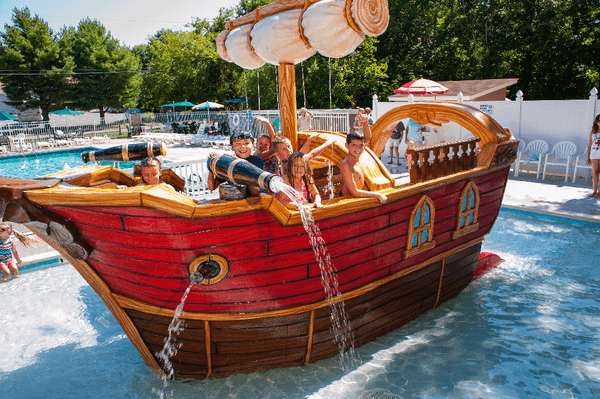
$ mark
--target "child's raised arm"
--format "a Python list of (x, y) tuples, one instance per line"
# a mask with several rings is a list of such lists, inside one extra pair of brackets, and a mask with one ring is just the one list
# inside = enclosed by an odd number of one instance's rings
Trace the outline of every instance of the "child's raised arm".
[[(314, 134), (316, 135), (311, 135), (307, 140), (303, 146), (301, 150), (302, 153), (303, 151), (306, 155), (307, 160), (309, 161), (319, 155), (328, 147), (332, 145), (335, 141), (335, 139), (330, 139), (328, 140), (323, 144), (315, 148), (307, 153), (304, 151), (308, 151), (309, 146), (307, 146), (307, 142), (309, 145), (314, 139), (314, 138), (318, 137), (318, 134)], [(310, 138), (310, 143), (309, 141)]]

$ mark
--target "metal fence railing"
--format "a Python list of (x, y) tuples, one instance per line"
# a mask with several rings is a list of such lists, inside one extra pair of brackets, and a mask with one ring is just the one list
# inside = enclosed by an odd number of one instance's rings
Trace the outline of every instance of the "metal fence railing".
[[(141, 125), (132, 127), (130, 114), (106, 114), (105, 118), (100, 118), (98, 114), (88, 114), (72, 116), (52, 116), (51, 121), (29, 122), (16, 122), (0, 123), (0, 145), (5, 149), (13, 151), (20, 151), (13, 146), (16, 141), (21, 143), (21, 151), (23, 142), (30, 143), (33, 148), (40, 148), (45, 146), (50, 140), (95, 138), (95, 136), (122, 137), (129, 137), (145, 132), (196, 134), (203, 134), (229, 136), (232, 131), (241, 129), (250, 130), (256, 137), (267, 130), (263, 123), (257, 121), (253, 116), (260, 115), (265, 116), (272, 124), (279, 116), (279, 111), (267, 110), (263, 111), (208, 111), (152, 114), (140, 114)], [(328, 111), (313, 110), (314, 115), (312, 129), (345, 132), (349, 131), (351, 111)]]

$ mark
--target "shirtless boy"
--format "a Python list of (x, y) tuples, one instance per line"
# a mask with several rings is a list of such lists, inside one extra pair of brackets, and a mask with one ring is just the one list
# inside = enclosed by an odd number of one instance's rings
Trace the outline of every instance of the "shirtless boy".
[[(349, 132), (345, 144), (349, 153), (341, 164), (340, 169), (344, 184), (342, 190), (342, 195), (352, 195), (356, 197), (374, 197), (378, 199), (380, 203), (384, 203), (388, 200), (384, 194), (377, 192), (365, 190), (363, 167), (360, 163), (360, 157), (364, 151), (368, 141), (362, 133), (358, 132)], [(363, 131), (368, 132), (368, 137), (370, 140), (370, 129), (365, 122), (366, 128), (363, 124)]]

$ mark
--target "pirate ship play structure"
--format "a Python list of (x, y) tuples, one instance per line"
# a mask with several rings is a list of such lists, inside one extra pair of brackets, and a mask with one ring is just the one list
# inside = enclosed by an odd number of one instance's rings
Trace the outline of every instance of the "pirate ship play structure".
[[(204, 272), (203, 284), (193, 285), (181, 314), (186, 326), (177, 338), (178, 351), (171, 359), (175, 376), (203, 378), (310, 363), (340, 353), (331, 328), (330, 309), (321, 281), (320, 270), (297, 210), (282, 205), (274, 196), (266, 195), (234, 201), (211, 200), (202, 205), (167, 186), (137, 186), (137, 179), (111, 166), (85, 166), (30, 180), (0, 178), (2, 219), (22, 223), (62, 253), (101, 297), (148, 365), (158, 371), (162, 365), (156, 356), (164, 344), (169, 325), (194, 272)], [(510, 166), (515, 157), (517, 145), (493, 119), (475, 109), (460, 104), (424, 103), (402, 106), (380, 117), (373, 127), (373, 140), (361, 158), (368, 188), (388, 195), (384, 205), (373, 199), (335, 196), (313, 212), (337, 273), (339, 295), (332, 300), (343, 301), (356, 347), (400, 326), (459, 293), (471, 281), (483, 241), (498, 215)], [(309, 1), (300, 3), (279, 1), (229, 23), (227, 31), (219, 37), (219, 52), (228, 59), (240, 58), (231, 42), (241, 41), (245, 51), (262, 51), (254, 30), (266, 26), (284, 33), (291, 29), (305, 47), (313, 47), (311, 27), (335, 22), (313, 22), (309, 17), (326, 13), (312, 8), (326, 5), (349, 22), (352, 36), (364, 37), (359, 24), (370, 9), (368, 2)], [(409, 117), (429, 126), (453, 120), (471, 132), (474, 138), (414, 149), (409, 183), (398, 185), (379, 159), (386, 139), (398, 120)], [(299, 148), (309, 135), (296, 130), (293, 65), (299, 59), (272, 59), (266, 59), (280, 67), (282, 131)], [(344, 134), (321, 131), (313, 147), (333, 138), (336, 142), (314, 161), (317, 176), (330, 160), (334, 165), (333, 183), (339, 193), (339, 166), (346, 154)], [(295, 14), (296, 25), (280, 28), (277, 21), (286, 24), (285, 13)], [(176, 176), (164, 174), (176, 188), (182, 188)], [(319, 189), (324, 191), (327, 178), (317, 178)], [(235, 39), (240, 31), (247, 31), (246, 39)]]

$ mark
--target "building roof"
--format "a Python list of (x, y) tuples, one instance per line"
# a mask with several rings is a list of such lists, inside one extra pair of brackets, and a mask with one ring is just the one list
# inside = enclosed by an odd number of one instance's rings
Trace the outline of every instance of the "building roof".
[[(459, 92), (462, 93), (464, 100), (476, 100), (482, 97), (501, 90), (505, 91), (506, 88), (517, 83), (519, 78), (506, 78), (504, 79), (463, 80), (453, 81), (439, 81), (439, 83), (447, 87), (449, 91), (443, 94), (438, 94), (436, 99), (441, 100), (449, 98), (456, 98)], [(388, 97), (390, 101), (405, 99), (407, 95), (395, 94)]]

